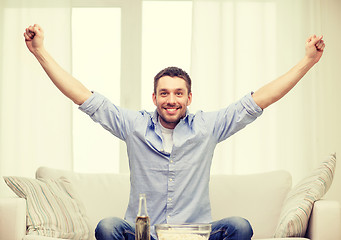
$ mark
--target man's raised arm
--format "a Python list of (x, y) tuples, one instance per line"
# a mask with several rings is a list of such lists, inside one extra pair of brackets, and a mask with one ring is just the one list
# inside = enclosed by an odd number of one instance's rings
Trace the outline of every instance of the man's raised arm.
[(259, 106), (263, 109), (267, 107), (280, 99), (290, 91), (300, 80), (320, 59), (322, 55), (325, 45), (321, 35), (319, 38), (314, 35), (307, 39), (305, 49), (306, 49), (306, 53), (304, 57), (301, 61), (285, 74), (282, 76), (264, 86), (255, 92), (254, 91), (253, 97), (258, 106)]
[(80, 82), (72, 76), (59, 66), (56, 62), (45, 49), (43, 43), (44, 37), (44, 33), (42, 29), (39, 25), (35, 24), (36, 25), (26, 28), (24, 35), (26, 44), (31, 53), (35, 56), (49, 77), (59, 90), (66, 96), (72, 100), (76, 104), (80, 105), (84, 102), (90, 97), (92, 93)]

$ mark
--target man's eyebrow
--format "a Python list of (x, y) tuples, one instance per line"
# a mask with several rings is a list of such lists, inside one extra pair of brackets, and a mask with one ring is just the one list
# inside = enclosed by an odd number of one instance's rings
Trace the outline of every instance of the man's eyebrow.
[(160, 91), (158, 92), (169, 91), (173, 91), (171, 90), (178, 91), (185, 91), (185, 89), (184, 88), (180, 88), (172, 89), (163, 88), (158, 90)]
[(159, 88), (159, 92), (168, 91), (168, 89), (164, 88), (160, 89)]

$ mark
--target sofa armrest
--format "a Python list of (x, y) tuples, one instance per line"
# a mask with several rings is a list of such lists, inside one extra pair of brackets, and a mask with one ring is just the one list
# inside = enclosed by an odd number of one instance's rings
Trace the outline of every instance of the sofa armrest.
[(341, 239), (341, 213), (340, 204), (338, 201), (326, 200), (319, 200), (314, 203), (314, 206), (311, 214), (307, 231), (307, 237), (312, 240), (332, 240)]
[(13, 197), (14, 198), (0, 198), (0, 239), (13, 240), (22, 240), (26, 233), (26, 201), (25, 199)]

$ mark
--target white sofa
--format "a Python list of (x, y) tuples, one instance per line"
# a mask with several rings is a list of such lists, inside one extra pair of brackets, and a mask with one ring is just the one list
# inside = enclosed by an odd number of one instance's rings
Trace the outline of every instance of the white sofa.
[[(280, 218), (281, 211), (284, 200), (292, 186), (291, 175), (285, 171), (274, 171), (265, 173), (249, 175), (211, 175), (210, 188), (212, 215), (214, 220), (233, 215), (245, 217), (249, 220), (254, 230), (254, 239), (272, 239)], [(36, 178), (57, 178), (64, 176), (72, 183), (84, 205), (93, 231), (100, 220), (106, 217), (114, 216), (123, 217), (127, 206), (129, 194), (129, 175), (121, 174), (86, 174), (41, 167), (36, 172)], [(336, 201), (319, 200), (315, 202), (305, 238), (289, 238), (293, 239), (332, 240), (341, 239), (340, 227), (341, 229), (340, 204)], [(25, 199), (15, 197), (11, 198), (0, 198), (0, 240), (56, 240), (56, 238), (26, 235), (26, 210)]]

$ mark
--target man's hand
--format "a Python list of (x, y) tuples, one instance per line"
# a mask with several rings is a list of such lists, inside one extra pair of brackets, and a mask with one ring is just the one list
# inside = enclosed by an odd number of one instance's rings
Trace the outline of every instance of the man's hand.
[(28, 48), (33, 54), (35, 54), (37, 50), (41, 49), (45, 46), (43, 46), (44, 34), (43, 30), (39, 25), (35, 24), (32, 26), (27, 27), (24, 33), (25, 41)]
[(319, 61), (323, 53), (324, 47), (325, 49), (325, 44), (323, 40), (322, 41), (323, 36), (317, 37), (316, 35), (312, 35), (307, 39), (305, 48), (306, 50), (306, 57), (310, 60), (315, 64), (316, 63)]

